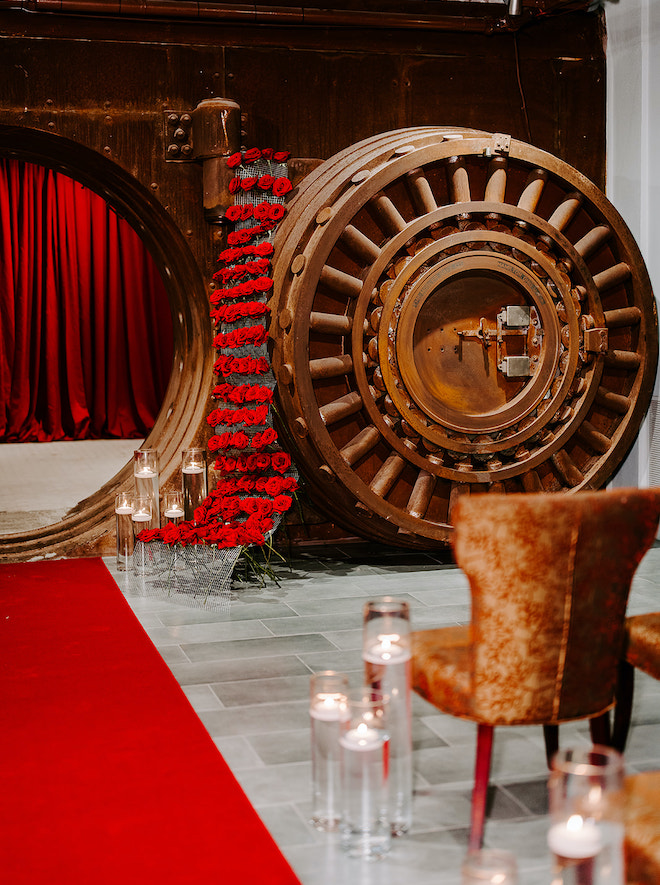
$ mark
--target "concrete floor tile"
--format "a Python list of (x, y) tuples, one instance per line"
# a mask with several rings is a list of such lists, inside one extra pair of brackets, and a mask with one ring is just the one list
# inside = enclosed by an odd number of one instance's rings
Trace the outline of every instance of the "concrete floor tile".
[(307, 700), (309, 696), (309, 676), (303, 675), (244, 680), (233, 682), (225, 681), (211, 684), (211, 688), (213, 692), (225, 707), (231, 707), (265, 703), (276, 703), (282, 701), (298, 701)]
[(259, 758), (267, 765), (276, 765), (301, 761), (311, 761), (311, 737), (309, 728), (290, 731), (272, 734), (254, 735), (249, 738), (249, 743)]
[(248, 737), (254, 735), (280, 732), (307, 728), (309, 720), (309, 706), (307, 702), (297, 703), (262, 704), (253, 706), (202, 712), (198, 715), (212, 737), (244, 735)]
[(191, 661), (205, 661), (238, 659), (296, 654), (302, 652), (329, 650), (333, 648), (333, 643), (319, 634), (305, 634), (296, 637), (295, 642), (289, 637), (277, 637), (258, 639), (233, 640), (190, 644), (182, 644), (182, 649)]
[(205, 712), (210, 710), (221, 709), (223, 705), (217, 696), (208, 685), (195, 685), (191, 686), (184, 686), (181, 688), (196, 712)]
[(243, 769), (253, 769), (263, 763), (246, 738), (242, 736), (234, 737), (220, 737), (214, 738), (214, 742), (227, 763), (234, 772)]
[(266, 678), (270, 676), (294, 676), (307, 675), (311, 672), (305, 664), (294, 655), (251, 659), (237, 658), (237, 659), (190, 662), (186, 657), (186, 663), (173, 662), (170, 667), (175, 677), (181, 685), (211, 684), (220, 682)]

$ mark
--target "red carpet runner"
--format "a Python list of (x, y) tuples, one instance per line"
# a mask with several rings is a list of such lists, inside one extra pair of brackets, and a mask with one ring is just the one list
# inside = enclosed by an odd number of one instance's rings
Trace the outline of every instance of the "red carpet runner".
[(13, 885), (167, 885), (294, 884), (298, 881), (100, 560), (63, 560), (0, 566), (0, 881)]

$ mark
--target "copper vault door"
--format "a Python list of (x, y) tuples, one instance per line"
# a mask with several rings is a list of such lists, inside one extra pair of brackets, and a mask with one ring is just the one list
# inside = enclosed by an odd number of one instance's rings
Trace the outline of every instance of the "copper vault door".
[(447, 542), (453, 502), (458, 494), (489, 492), (571, 492), (603, 486), (620, 464), (635, 437), (649, 403), (656, 372), (658, 344), (655, 302), (641, 255), (627, 227), (602, 192), (576, 170), (550, 154), (500, 134), (436, 127), (401, 130), (372, 137), (330, 158), (302, 182), (277, 235), (272, 338), (282, 424), (315, 501), (340, 524), (364, 537), (411, 547)]

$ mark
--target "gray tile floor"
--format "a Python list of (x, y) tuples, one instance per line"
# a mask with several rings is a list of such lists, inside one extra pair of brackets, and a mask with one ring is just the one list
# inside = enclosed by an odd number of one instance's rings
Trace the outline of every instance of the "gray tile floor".
[[(469, 619), (469, 595), (466, 577), (444, 557), (367, 547), (351, 553), (336, 550), (301, 557), (278, 569), (277, 581), (235, 585), (229, 610), (213, 612), (178, 604), (163, 598), (134, 595), (110, 558), (105, 561), (149, 636), (175, 676), (230, 767), (304, 885), (455, 885), (466, 847), (476, 730), (474, 725), (443, 715), (415, 695), (414, 700), (414, 824), (411, 833), (395, 840), (388, 858), (372, 864), (344, 857), (336, 836), (316, 832), (308, 823), (310, 784), (310, 745), (307, 696), (310, 672), (322, 669), (348, 670), (355, 685), (360, 683), (361, 610), (364, 600), (388, 594), (409, 599), (414, 629), (464, 622)], [(546, 845), (546, 768), (541, 728), (503, 728), (496, 730), (492, 776), (492, 798), (486, 830), (486, 845), (510, 849), (517, 857), (521, 885), (549, 885), (551, 878)], [(660, 768), (660, 684), (643, 676), (637, 677), (633, 724), (626, 754), (628, 772)], [(657, 543), (640, 565), (634, 583), (628, 611), (635, 613), (660, 609), (660, 547)], [(561, 727), (561, 745), (588, 742), (588, 729), (581, 723)]]

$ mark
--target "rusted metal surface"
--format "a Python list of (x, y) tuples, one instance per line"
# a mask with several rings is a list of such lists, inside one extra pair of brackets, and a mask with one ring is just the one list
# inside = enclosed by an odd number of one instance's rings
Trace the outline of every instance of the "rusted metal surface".
[(446, 127), (414, 129), (382, 134), (352, 147), (323, 164), (303, 182), (277, 237), (273, 317), (286, 316), (286, 323), (272, 321), (273, 365), (280, 378), (279, 399), (284, 428), (297, 428), (290, 440), (309, 485), (339, 523), (366, 537), (412, 547), (446, 542), (451, 530), (451, 504), (457, 494), (543, 490), (557, 493), (599, 488), (610, 478), (633, 442), (650, 401), (658, 359), (657, 310), (643, 259), (626, 225), (599, 189), (563, 161), (534, 147), (502, 135)]

